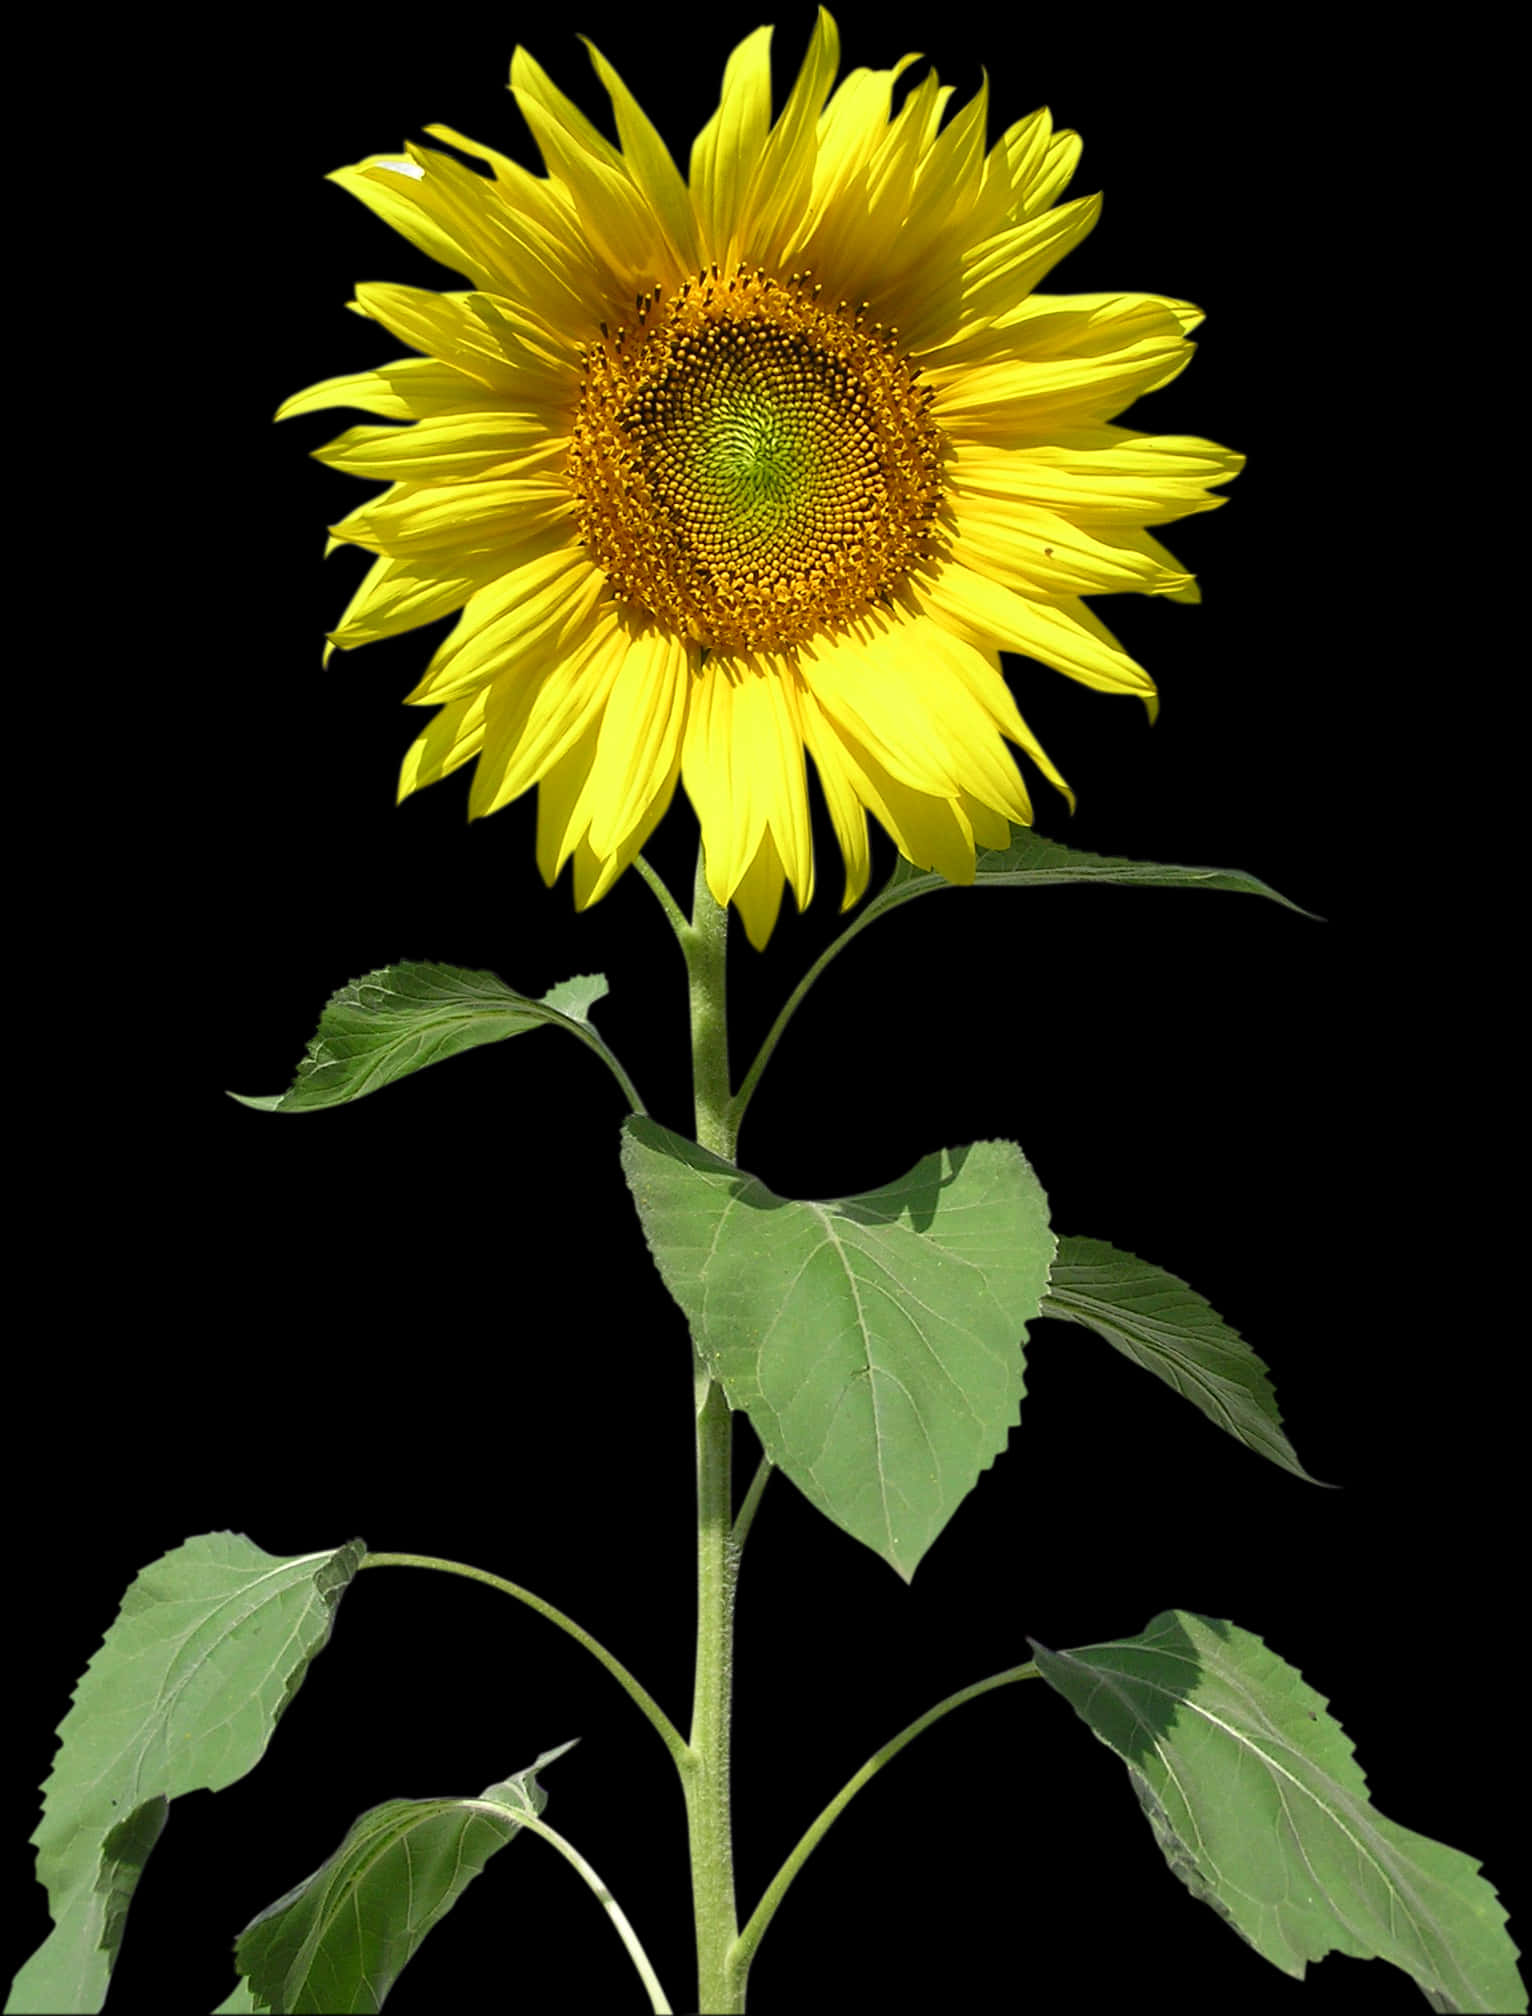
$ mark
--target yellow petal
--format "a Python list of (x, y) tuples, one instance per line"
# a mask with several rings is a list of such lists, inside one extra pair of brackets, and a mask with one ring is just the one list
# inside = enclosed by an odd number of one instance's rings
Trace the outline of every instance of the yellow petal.
[(615, 70), (590, 39), (582, 36), (593, 64), (610, 97), (627, 169), (667, 238), (677, 274), (694, 272), (702, 261), (691, 196), (663, 140)]
[(441, 779), (477, 754), (483, 743), (489, 688), (482, 688), (443, 707), (407, 751), (401, 767), (396, 802), (402, 803), (407, 796)]
[(889, 678), (887, 667), (856, 633), (848, 632), (831, 639), (816, 639), (800, 648), (801, 677), (829, 721), (860, 744), (876, 752), (881, 765), (911, 788), (942, 797), (958, 789), (945, 738), (931, 732), (933, 718), (916, 686), (906, 677)]
[(1188, 604), (1201, 603), (1201, 589), (1193, 576), (1186, 574), (1173, 554), (1147, 531), (1137, 530), (1118, 535), (1124, 544), (1131, 545), (1168, 577), (1178, 573), (1181, 577), (1179, 586), (1160, 590), (1168, 599)]
[(430, 258), (469, 279), (477, 289), (505, 284), (491, 243), (479, 219), (441, 200), (442, 191), (434, 181), (428, 163), (447, 159), (431, 150), (407, 148), (403, 156), (372, 156), (362, 162), (333, 171), (326, 178), (354, 196)]
[(585, 802), (584, 789), (595, 758), (600, 719), (593, 718), (578, 739), (545, 772), (538, 784), (536, 851), (538, 866), (545, 883), (551, 887), (583, 836), (588, 822), (588, 811), (580, 818), (579, 809)]
[(1072, 130), (1062, 129), (1051, 136), (1037, 173), (1027, 185), (1021, 200), (1023, 214), (1034, 215), (1057, 201), (1077, 170), (1083, 147), (1080, 136)]
[(970, 252), (954, 270), (957, 282), (953, 299), (940, 290), (911, 288), (915, 298), (899, 321), (911, 351), (930, 351), (929, 367), (947, 361), (948, 348), (987, 328), (1026, 298), (1059, 262), (1087, 236), (1099, 218), (1102, 198), (1094, 195), (1047, 211), (999, 233)]
[(1148, 540), (1148, 534), (1105, 528), (1094, 532), (1044, 508), (965, 494), (954, 483), (953, 494), (957, 533), (951, 547), (953, 559), (1033, 599), (1056, 600), (1113, 591), (1175, 596), (1192, 584), (1184, 569), (1167, 565), (1168, 553)]
[(811, 692), (802, 691), (798, 702), (806, 747), (813, 760), (845, 866), (845, 883), (841, 909), (852, 907), (865, 891), (869, 877), (870, 861), (865, 808), (869, 800), (855, 789), (841, 745)]
[(1027, 655), (1099, 690), (1132, 692), (1146, 697), (1155, 694), (1154, 682), (1079, 601), (1070, 599), (1056, 604), (1031, 601), (987, 577), (951, 561), (920, 583), (920, 597), (938, 619), (979, 647), (993, 646)]
[(909, 52), (888, 70), (873, 70), (861, 67), (849, 72), (835, 88), (820, 117), (816, 137), (815, 192), (820, 198), (852, 183), (866, 167), (888, 127), (893, 87), (899, 78), (919, 57)]
[[(950, 631), (944, 638), (954, 667), (970, 685), (976, 697), (1007, 739), (1021, 747), (1066, 800), (1072, 813), (1076, 805), (1075, 794), (1022, 717), (1002, 672), (998, 651), (982, 650)], [(1028, 806), (1028, 815), (1017, 823), (1030, 824), (1030, 805), (1023, 782), (1022, 797)]]
[(688, 644), (651, 627), (633, 637), (603, 711), (595, 759), (587, 784), (590, 845), (603, 858), (617, 851), (639, 825), (649, 807), (678, 769), (691, 681)]
[(746, 761), (746, 744), (736, 725), (738, 695), (744, 680), (753, 676), (728, 658), (710, 657), (693, 677), (682, 757), (682, 779), (700, 825), (706, 876), (716, 901), (727, 906), (760, 840), (765, 815), (752, 803), (753, 769)]
[(743, 193), (726, 252), (729, 265), (743, 257), (775, 263), (797, 230), (812, 193), (818, 119), (832, 86), (839, 59), (838, 29), (829, 13), (821, 5), (803, 63), (782, 112), (768, 138)]
[(741, 208), (743, 196), (765, 143), (771, 119), (770, 27), (759, 27), (733, 50), (726, 64), (719, 107), (694, 141), (690, 154), (689, 183), (697, 218), (702, 264), (727, 262), (732, 228)]
[(1040, 174), (1053, 136), (1051, 112), (1043, 106), (1008, 128), (986, 157), (984, 184), (974, 215), (976, 242), (1049, 206), (1028, 202), (1028, 194)]
[(602, 898), (632, 863), (668, 810), (674, 794), (680, 765), (674, 760), (668, 773), (658, 784), (638, 823), (630, 830), (613, 853), (603, 858), (596, 856), (585, 839), (576, 849), (574, 877), (577, 908), (585, 908)]
[(839, 726), (832, 728), (838, 747), (828, 759), (842, 764), (855, 789), (904, 855), (919, 867), (931, 869), (957, 884), (971, 883), (975, 872), (973, 833), (958, 796), (947, 798), (917, 791), (892, 776), (865, 746)]
[(513, 801), (540, 779), (578, 741), (597, 726), (629, 646), (629, 630), (611, 604), (601, 604), (592, 615), (580, 635), (542, 663), (528, 709), (496, 713), (490, 720), (470, 794), (470, 817), (486, 816)]
[(1024, 784), (1001, 737), (1021, 745), (1066, 797), (1073, 796), (1022, 718), (993, 654), (987, 654), (923, 613), (908, 621), (905, 631), (929, 681), (933, 713), (941, 731), (950, 733), (961, 760), (955, 765), (959, 797), (984, 802), (1003, 818), (1029, 824), (1030, 804)]
[(337, 406), (347, 406), (393, 419), (416, 419), (442, 410), (491, 412), (501, 410), (505, 398), (492, 392), (485, 382), (431, 356), (390, 362), (372, 370), (329, 378), (288, 397), (277, 410), (276, 420)]
[(813, 899), (815, 866), (801, 711), (799, 705), (800, 688), (796, 677), (784, 678), (774, 683), (771, 698), (776, 720), (780, 779), (769, 823), (799, 910), (805, 909)]
[(787, 267), (834, 275), (836, 293), (856, 301), (869, 297), (878, 275), (887, 269), (898, 222), (885, 214), (875, 220), (869, 213), (868, 188), (874, 155), (888, 132), (892, 88), (897, 79), (917, 58), (911, 54), (887, 71), (853, 70), (840, 84), (820, 117), (811, 189), (796, 228), (781, 249)]
[(937, 362), (923, 374), (934, 389), (933, 417), (957, 439), (1037, 435), (1112, 417), (1132, 400), (1171, 381), (1188, 365), (1194, 352), (1172, 307), (1154, 297), (1054, 297), (1034, 295), (977, 339), (1004, 354), (999, 362)]
[(500, 553), (489, 551), (458, 554), (448, 565), (440, 554), (385, 555), (375, 558), (334, 631), (328, 633), (331, 648), (348, 649), (392, 635), (398, 635), (461, 609), (472, 595), (487, 586), (503, 572), (506, 561)]
[(736, 886), (734, 898), (750, 941), (757, 949), (763, 949), (768, 942), (779, 912), (784, 882), (784, 867), (774, 842), (772, 831), (769, 825), (765, 830), (755, 856)]
[(803, 679), (828, 715), (867, 748), (892, 775), (914, 790), (944, 798), (970, 788), (1012, 816), (1020, 817), (1027, 799), (1002, 739), (1002, 723), (979, 697), (979, 681), (953, 662), (961, 646), (941, 623), (907, 615), (881, 626), (871, 621), (860, 634), (849, 633), (803, 653)]
[[(1012, 821), (983, 801), (966, 792), (960, 794), (958, 802), (972, 829), (976, 847), (1004, 850), (1011, 844)], [(1028, 826), (1032, 823), (1030, 802), (1024, 802), (1024, 816), (1015, 817), (1015, 824)]]
[(1196, 437), (1148, 434), (1120, 426), (1060, 430), (1051, 439), (1010, 447), (987, 441), (960, 440), (954, 443), (950, 469), (960, 491), (991, 496), (1001, 501), (1040, 505), (1066, 515), (1076, 526), (1153, 525), (1221, 506), (1227, 499), (1206, 494), (1210, 486), (1232, 480), (1244, 466), (1246, 457)]
[(605, 584), (578, 548), (560, 544), (539, 552), (534, 544), (527, 557), (469, 600), (455, 630), (436, 651), (424, 677), (407, 697), (407, 704), (436, 704), (455, 697), (501, 674), (525, 657), (547, 658), (559, 652), (585, 627)]
[(529, 397), (540, 400), (556, 396), (560, 387), (549, 379), (541, 358), (525, 345), (508, 344), (475, 305), (485, 297), (366, 282), (356, 288), (355, 303), (358, 312), (389, 330), (400, 342), (453, 365), (473, 379), (499, 392), (508, 404)]
[(779, 873), (785, 867), (801, 910), (811, 899), (813, 886), (813, 852), (801, 725), (793, 701), (793, 679), (784, 662), (774, 668), (768, 659), (765, 670), (748, 674), (737, 694), (735, 728), (750, 775), (749, 797), (754, 814), (773, 838)]
[(433, 136), (444, 140), (461, 151), (484, 161), (491, 166), (496, 183), (508, 185), (513, 189), (522, 183), (530, 183), (535, 189), (539, 186), (537, 180), (508, 157), (471, 139), (452, 127), (439, 123), (430, 123), (423, 129)]
[[(550, 199), (554, 184), (527, 179), (512, 189), (474, 173), (445, 153), (408, 145), (409, 156), (423, 171), (419, 186), (422, 202), (429, 202), (445, 229), (476, 250), (481, 278), (476, 279), (476, 289), (510, 301), (547, 336), (568, 348), (571, 330), (599, 318), (606, 275), (579, 234), (563, 202)], [(548, 192), (540, 201), (527, 202), (530, 190)]]
[(576, 507), (567, 484), (554, 476), (496, 477), (471, 482), (435, 484), (398, 483), (382, 497), (362, 506), (329, 528), (334, 537), (379, 553), (400, 554), (481, 547), (492, 540), (512, 543), (572, 520)]
[(533, 473), (568, 457), (568, 434), (553, 433), (545, 417), (500, 409), (490, 412), (436, 414), (407, 427), (355, 426), (314, 452), (314, 458), (351, 474), (377, 481), (456, 482)]
[(670, 285), (680, 280), (681, 267), (658, 218), (635, 181), (625, 160), (557, 87), (525, 49), (517, 48), (512, 63), (512, 88), (551, 175), (561, 181), (573, 200), (583, 230), (625, 295), (652, 283), (657, 275)]

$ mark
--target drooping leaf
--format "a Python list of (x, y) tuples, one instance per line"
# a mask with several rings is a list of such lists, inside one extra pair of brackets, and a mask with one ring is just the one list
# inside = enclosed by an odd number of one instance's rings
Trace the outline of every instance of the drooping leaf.
[(1093, 1329), (1129, 1359), (1155, 1375), (1247, 1447), (1295, 1475), (1317, 1483), (1302, 1466), (1283, 1429), (1265, 1363), (1200, 1295), (1171, 1273), (1097, 1240), (1061, 1236), (1041, 1314)]
[(60, 1746), (44, 1790), (44, 1816), (34, 1835), (38, 1879), (48, 1891), (54, 1929), (14, 1978), (7, 2010), (94, 2011), (102, 2008), (133, 1890), (165, 1820), (168, 1800), (195, 1789), (220, 1789), (246, 1774), (261, 1757), (279, 1718), (329, 1634), (335, 1606), (366, 1554), (362, 1541), (298, 1557), (274, 1558), (237, 1533), (196, 1535), (141, 1571), (126, 1592), (118, 1615), (84, 1673), (59, 1731)]
[[(974, 888), (1057, 886), (1068, 882), (1207, 889), (1261, 895), (1303, 915), (1314, 916), (1254, 876), (1242, 871), (1143, 862), (1072, 849), (1026, 828), (1012, 826), (1011, 844), (1004, 849), (977, 848)], [(870, 900), (866, 913), (869, 918), (919, 895), (957, 886), (934, 872), (920, 869), (901, 855), (887, 885)]]
[(1437, 2012), (1522, 2012), (1528, 2007), (1499, 1900), (1471, 1857), (1398, 1825), (1374, 1810), (1349, 1741), (1319, 1694), (1257, 1637), (1229, 1623), (1184, 1612), (1164, 1612), (1138, 1637), (1057, 1653), (1032, 1643), (1039, 1670), (1105, 1744), (1121, 1756), (1162, 1851), (1174, 1873), (1276, 1967), (1297, 1978), (1329, 1951), (1386, 1960), (1413, 1976)]
[(347, 1103), (463, 1051), (550, 1025), (576, 1035), (622, 1075), (588, 1018), (591, 1006), (608, 992), (605, 976), (585, 974), (559, 984), (538, 1000), (516, 994), (493, 974), (428, 962), (401, 962), (346, 984), (329, 999), (291, 1087), (284, 1093), (264, 1096), (230, 1095), (242, 1104), (263, 1111), (304, 1111)]
[[(285, 2012), (314, 2012), (314, 2016), (377, 2011), (420, 1944), (496, 1852), (522, 1831), (520, 1815), (542, 1813), (548, 1799), (536, 1775), (574, 1745), (567, 1743), (541, 1755), (533, 1765), (488, 1788), (474, 1804), (459, 1798), (392, 1800), (365, 1812), (351, 1826), (339, 1848), (310, 1876), (255, 1918), (235, 1942), (240, 1981), (219, 2009), (218, 2016), (254, 2011), (260, 2016), (285, 2016)], [(485, 1802), (501, 1811), (484, 1813)]]
[(899, 1181), (862, 1195), (813, 1203), (778, 1197), (758, 1180), (647, 1119), (629, 1118), (624, 1128), (623, 1165), (658, 1269), (690, 1324), (695, 1345), (734, 1407), (746, 1411), (769, 1457), (825, 1515), (884, 1557), (906, 1580), (1019, 1420), (1025, 1332), (1046, 1289), (1054, 1246), (1044, 1193), (1017, 1146), (991, 1141), (927, 1156)]

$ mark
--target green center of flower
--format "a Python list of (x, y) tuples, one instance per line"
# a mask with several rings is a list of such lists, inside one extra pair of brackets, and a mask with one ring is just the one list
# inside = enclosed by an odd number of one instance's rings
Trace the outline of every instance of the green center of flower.
[(644, 610), (672, 629), (717, 650), (788, 649), (820, 631), (832, 634), (882, 600), (933, 547), (941, 438), (929, 414), (930, 398), (894, 336), (847, 305), (825, 307), (808, 276), (795, 274), (784, 284), (743, 269), (726, 281), (704, 274), (662, 304), (658, 289), (638, 301), (635, 317), (589, 347), (567, 471), (580, 504), (581, 533), (617, 599)]

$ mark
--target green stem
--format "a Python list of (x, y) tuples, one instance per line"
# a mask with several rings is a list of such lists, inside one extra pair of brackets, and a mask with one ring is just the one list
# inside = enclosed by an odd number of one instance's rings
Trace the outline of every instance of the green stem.
[[(688, 1816), (698, 1969), (699, 2008), (713, 2016), (728, 2016), (744, 2008), (746, 1967), (730, 1964), (737, 1933), (731, 1823), (729, 1750), (734, 1598), (739, 1555), (733, 1538), (731, 1417), (724, 1393), (699, 1356), (694, 1356), (698, 1510), (697, 1537), (697, 1630), (693, 1716), (688, 1767), (683, 1776)], [(680, 935), (689, 976), (696, 1140), (727, 1161), (734, 1159), (735, 1129), (731, 1123), (726, 1008), (727, 915), (709, 890), (699, 848), (691, 922)]]
[(634, 866), (656, 896), (674, 931), (684, 946), (686, 934), (689, 928), (688, 921), (661, 877), (641, 853), (635, 860)]
[(731, 1110), (726, 1009), (726, 974), (727, 912), (717, 903), (706, 880), (703, 851), (699, 848), (694, 888), (692, 919), (681, 934), (689, 981), (696, 1137), (699, 1145), (732, 1162), (739, 1128)]
[(559, 1025), (572, 1034), (604, 1062), (613, 1073), (634, 1114), (644, 1117), (646, 1109), (630, 1077), (618, 1059), (593, 1030), (570, 1017), (559, 1017)]
[(738, 1939), (732, 1852), (730, 1761), (730, 1707), (734, 1596), (738, 1556), (731, 1541), (731, 1417), (721, 1385), (707, 1379), (697, 1419), (698, 1503), (697, 1563), (698, 1615), (693, 1719), (690, 1737), (693, 1767), (685, 1782), (689, 1824), (699, 1987), (699, 2009), (720, 2016), (744, 2008), (744, 1969), (729, 1968), (729, 1954)]
[(684, 1739), (659, 1706), (627, 1669), (582, 1627), (536, 1594), (489, 1572), (449, 1560), (406, 1553), (369, 1553), (361, 1564), (363, 1568), (404, 1566), (430, 1569), (475, 1580), (516, 1598), (575, 1639), (611, 1673), (656, 1729), (678, 1767), (685, 1773), (689, 1753)]
[(763, 1456), (733, 1526), (732, 1541), (736, 1555), (742, 1555), (745, 1540), (752, 1524), (767, 1482), (774, 1467), (769, 1457)]
[(1029, 1662), (958, 1690), (922, 1715), (873, 1755), (810, 1825), (776, 1874), (729, 1955), (729, 1968), (742, 1981), (763, 1935), (791, 1883), (818, 1842), (860, 1789), (914, 1738), (956, 1708), (997, 1688), (1040, 1676), (1035, 1663)]
[(488, 1800), (463, 1800), (460, 1806), (503, 1822), (509, 1817), (526, 1830), (548, 1841), (577, 1871), (607, 1911), (648, 1993), (655, 2016), (672, 2016), (671, 2007), (655, 1972), (631, 1924), (606, 1885), (589, 1863), (567, 1840), (535, 1815), (517, 1812)]
[(764, 1040), (729, 1107), (727, 1117), (736, 1140), (747, 1108), (761, 1076), (789, 1022), (814, 983), (835, 957), (890, 906), (876, 898), (831, 944), (808, 969), (784, 1005)]

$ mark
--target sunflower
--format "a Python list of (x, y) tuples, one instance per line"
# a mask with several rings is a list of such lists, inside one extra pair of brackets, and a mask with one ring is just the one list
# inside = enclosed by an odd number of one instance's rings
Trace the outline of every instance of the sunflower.
[(836, 79), (838, 30), (822, 9), (787, 104), (772, 122), (768, 27), (753, 32), (728, 58), (719, 106), (692, 146), (688, 180), (608, 60), (586, 43), (616, 120), (614, 146), (519, 48), (510, 84), (548, 169), (545, 178), (439, 124), (424, 129), (457, 153), (408, 144), (331, 177), (470, 286), (459, 292), (364, 284), (351, 305), (421, 355), (322, 383), (287, 400), (277, 417), (344, 405), (381, 417), (316, 451), (324, 463), (391, 486), (329, 530), (376, 557), (329, 642), (342, 650), (459, 613), (408, 702), (438, 710), (403, 761), (399, 798), (475, 759), (469, 817), (489, 814), (538, 786), (537, 861), (550, 886), (570, 859), (580, 908), (613, 886), (683, 785), (701, 826), (708, 885), (764, 945), (787, 880), (804, 908), (815, 879), (805, 758), (811, 757), (845, 864), (845, 907), (867, 887), (869, 810), (911, 861), (960, 883), (1033, 812), (1010, 743), (1074, 802), (1005, 685), (1000, 652), (1023, 654), (1090, 686), (1155, 702), (1154, 684), (1081, 599), (1124, 590), (1196, 601), (1195, 581), (1146, 528), (1213, 507), (1244, 458), (1210, 442), (1108, 424), (1187, 365), (1200, 312), (1184, 301), (1139, 293), (1045, 296), (1035, 288), (1096, 221), (1099, 197), (1059, 203), (1081, 145), (1038, 110), (986, 149), (987, 87), (947, 119), (952, 90), (926, 74), (892, 111), (895, 83), (916, 58)]

